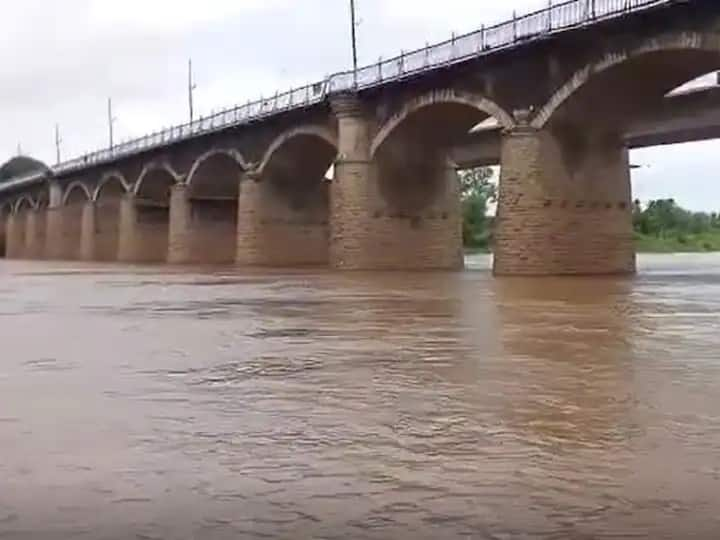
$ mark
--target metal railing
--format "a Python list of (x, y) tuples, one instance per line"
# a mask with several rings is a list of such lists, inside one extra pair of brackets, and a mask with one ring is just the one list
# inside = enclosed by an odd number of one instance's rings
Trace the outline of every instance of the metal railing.
[(289, 110), (313, 106), (326, 100), (329, 95), (349, 91), (358, 91), (382, 85), (408, 77), (507, 49), (560, 32), (671, 3), (678, 0), (569, 0), (523, 16), (515, 16), (511, 20), (419, 49), (352, 71), (335, 74), (322, 81), (242, 105), (230, 108), (192, 122), (172, 127), (67, 161), (52, 167), (53, 174), (63, 174), (202, 135), (257, 121)]

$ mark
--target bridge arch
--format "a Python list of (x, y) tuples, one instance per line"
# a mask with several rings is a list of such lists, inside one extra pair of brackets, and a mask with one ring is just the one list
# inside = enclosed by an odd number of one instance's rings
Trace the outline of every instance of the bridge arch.
[(23, 195), (17, 199), (13, 205), (13, 214), (17, 215), (26, 210), (32, 210), (36, 208), (36, 202), (28, 195)]
[(116, 193), (128, 193), (130, 190), (130, 185), (123, 174), (118, 171), (111, 171), (102, 175), (92, 195), (92, 201), (97, 202), (109, 189), (110, 191), (113, 185), (116, 188), (112, 190)]
[(327, 127), (318, 125), (304, 125), (289, 130), (283, 133), (274, 139), (265, 152), (261, 161), (257, 168), (257, 172), (262, 175), (277, 152), (293, 140), (302, 138), (323, 141), (329, 146), (337, 150), (338, 146), (338, 140), (337, 133)]
[(186, 194), (188, 202), (191, 232), (190, 237), (190, 261), (197, 262), (228, 263), (235, 261), (237, 238), (238, 204), (241, 178), (249, 166), (241, 153), (235, 148), (216, 148), (204, 153), (196, 159), (187, 176), (186, 183)]
[(82, 181), (76, 180), (66, 186), (62, 199), (62, 207), (55, 210), (59, 215), (59, 222), (57, 235), (53, 240), (52, 245), (48, 245), (48, 249), (52, 251), (52, 257), (68, 260), (79, 260), (81, 256), (81, 242), (83, 213), (87, 204), (93, 200), (93, 194), (90, 188)]
[(65, 206), (72, 203), (93, 201), (93, 196), (90, 190), (84, 182), (80, 181), (73, 181), (66, 188), (62, 198), (62, 205)]
[[(618, 74), (613, 82), (617, 82), (622, 77), (645, 90), (645, 96), (649, 91), (656, 97), (660, 98), (681, 85), (720, 68), (720, 35), (714, 34), (692, 32), (676, 32), (666, 34), (644, 41), (635, 47), (619, 50), (606, 51), (602, 56), (578, 70), (558, 88), (547, 102), (536, 112), (531, 121), (531, 125), (540, 130), (554, 120), (560, 110), (567, 106), (582, 93), (593, 86), (608, 88), (612, 86), (607, 80), (611, 74), (624, 67), (628, 67), (627, 74)], [(643, 78), (638, 76), (638, 69), (643, 70), (643, 75), (649, 75), (646, 81), (639, 82)]]
[(137, 196), (142, 196), (145, 194), (158, 191), (149, 186), (153, 178), (160, 178), (166, 183), (168, 188), (173, 185), (181, 182), (182, 178), (180, 174), (172, 168), (170, 164), (163, 162), (154, 161), (145, 165), (133, 186), (132, 191)]
[(111, 170), (102, 175), (92, 195), (93, 209), (92, 252), (92, 258), (101, 261), (114, 261), (118, 260), (121, 229), (121, 218), (123, 199), (130, 191), (130, 184), (122, 173), (116, 170)]
[[(475, 115), (476, 124), (488, 117), (492, 117), (504, 128), (509, 129), (513, 127), (515, 123), (513, 119), (503, 108), (493, 101), (479, 94), (451, 89), (442, 89), (430, 92), (414, 98), (405, 103), (400, 109), (384, 123), (375, 136), (371, 144), (371, 154), (373, 158), (385, 141), (409, 118), (421, 110), (436, 106), (453, 106), (477, 111), (480, 115)], [(470, 125), (467, 130), (468, 132), (474, 126)]]
[(228, 158), (232, 161), (242, 170), (246, 170), (250, 167), (242, 154), (238, 150), (231, 148), (219, 148), (207, 151), (198, 157), (194, 162), (189, 172), (188, 171), (186, 182), (189, 187), (191, 187), (198, 182), (197, 178), (200, 170), (205, 164), (214, 158)]
[(270, 143), (255, 173), (261, 181), (256, 184), (242, 182), (240, 196), (241, 204), (238, 245), (238, 262), (274, 266), (328, 265), (329, 257), (330, 190), (327, 178), (338, 155), (338, 134), (326, 125), (308, 124), (290, 129), (282, 133)]
[(144, 166), (133, 186), (133, 192), (135, 196), (136, 231), (137, 241), (135, 247), (135, 258), (144, 262), (164, 262), (167, 258), (169, 243), (170, 202), (172, 187), (182, 182), (182, 176), (167, 162), (163, 160), (150, 162)]

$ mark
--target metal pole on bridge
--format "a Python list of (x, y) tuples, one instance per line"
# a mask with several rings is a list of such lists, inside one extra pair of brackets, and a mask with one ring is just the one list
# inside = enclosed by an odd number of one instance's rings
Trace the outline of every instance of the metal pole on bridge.
[(195, 83), (193, 78), (192, 59), (189, 59), (188, 64), (188, 91), (189, 111), (190, 123), (194, 122), (194, 90), (198, 87)]
[(61, 159), (61, 146), (62, 140), (60, 134), (59, 124), (56, 123), (55, 128), (55, 134), (56, 156), (56, 163), (60, 165)]
[(114, 131), (113, 126), (116, 119), (113, 115), (112, 102), (112, 98), (108, 98), (108, 116), (109, 138), (109, 147), (112, 151), (114, 147)]
[(357, 38), (356, 34), (357, 24), (356, 19), (355, 0), (350, 0), (351, 18), (351, 38), (352, 42), (353, 64), (353, 85), (355, 89), (357, 86), (358, 57), (357, 54)]

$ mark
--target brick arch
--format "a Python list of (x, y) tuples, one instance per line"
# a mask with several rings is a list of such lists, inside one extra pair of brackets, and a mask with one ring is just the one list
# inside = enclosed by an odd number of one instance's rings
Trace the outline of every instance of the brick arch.
[[(667, 34), (644, 42), (640, 46), (626, 50), (606, 52), (600, 59), (585, 66), (577, 71), (553, 94), (548, 102), (536, 113), (531, 122), (531, 126), (538, 129), (545, 127), (558, 109), (580, 90), (590, 82), (593, 77), (631, 60), (653, 53), (691, 51), (714, 53), (718, 55), (717, 68), (720, 68), (720, 36), (713, 34), (709, 34), (693, 32)], [(697, 76), (713, 71), (704, 69), (699, 69)]]
[(176, 171), (172, 167), (170, 164), (163, 162), (151, 162), (143, 167), (141, 172), (133, 186), (132, 190), (135, 195), (139, 194), (147, 176), (153, 172), (165, 172), (172, 178), (174, 183), (180, 183), (182, 179), (181, 175)]
[(197, 158), (193, 164), (188, 174), (185, 182), (188, 186), (192, 185), (195, 176), (198, 170), (203, 164), (207, 160), (215, 156), (222, 155), (228, 156), (238, 164), (243, 170), (247, 170), (249, 168), (248, 164), (240, 152), (235, 149), (229, 148), (224, 149), (214, 149), (206, 152)]
[(22, 209), (24, 203), (28, 209), (37, 209), (36, 202), (28, 195), (23, 195), (16, 200), (12, 206), (12, 210), (13, 214), (17, 215)]
[(315, 137), (323, 140), (336, 149), (338, 148), (338, 138), (337, 133), (327, 127), (316, 125), (306, 125), (293, 128), (283, 133), (273, 140), (269, 146), (256, 170), (257, 174), (262, 174), (275, 153), (285, 144), (293, 138), (305, 136)]
[(371, 145), (371, 153), (373, 157), (386, 139), (412, 114), (427, 107), (438, 104), (456, 104), (465, 105), (480, 111), (497, 120), (503, 128), (508, 129), (514, 127), (515, 123), (511, 116), (499, 105), (493, 101), (479, 94), (448, 89), (443, 89), (430, 92), (412, 99), (404, 104), (400, 110), (386, 121), (374, 138)]
[(67, 203), (72, 192), (76, 190), (80, 190), (86, 197), (87, 201), (92, 201), (92, 194), (90, 190), (83, 182), (79, 181), (74, 181), (67, 186), (63, 195), (62, 200), (62, 204), (64, 207)]
[(119, 182), (126, 193), (130, 191), (130, 186), (125, 177), (120, 171), (112, 171), (104, 174), (101, 178), (92, 194), (92, 201), (97, 202), (103, 189), (103, 188), (111, 182)]

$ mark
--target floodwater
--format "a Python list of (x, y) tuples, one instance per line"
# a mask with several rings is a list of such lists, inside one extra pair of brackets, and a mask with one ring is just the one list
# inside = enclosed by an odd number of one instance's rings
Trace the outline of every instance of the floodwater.
[(17, 262), (0, 262), (0, 539), (253, 539), (260, 538), (483, 539), (720, 538), (720, 255), (644, 256), (639, 276), (629, 279), (492, 279), (485, 258), (472, 259), (468, 272), (443, 274), (363, 274), (320, 272), (258, 272)]

